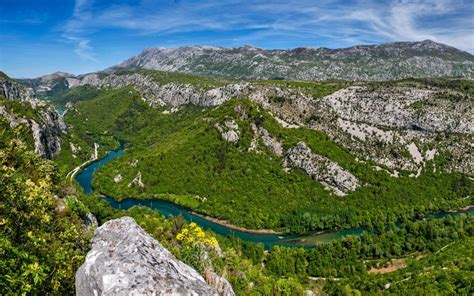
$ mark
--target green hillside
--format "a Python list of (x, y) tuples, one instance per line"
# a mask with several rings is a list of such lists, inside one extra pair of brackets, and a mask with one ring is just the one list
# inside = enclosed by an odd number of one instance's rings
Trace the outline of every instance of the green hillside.
[[(183, 107), (176, 113), (167, 114), (164, 107), (156, 109), (150, 108), (130, 88), (108, 92), (96, 98), (78, 103), (66, 116), (66, 122), (74, 127), (74, 132), (89, 143), (98, 142), (104, 150), (118, 147), (117, 139), (126, 142), (127, 151), (124, 156), (113, 161), (95, 175), (94, 186), (99, 192), (119, 199), (128, 196), (146, 198), (157, 197), (174, 201), (208, 215), (226, 220), (234, 224), (250, 228), (269, 228), (302, 232), (312, 230), (365, 225), (369, 226), (446, 209), (456, 208), (466, 202), (463, 198), (467, 192), (473, 192), (472, 182), (459, 173), (425, 172), (418, 178), (410, 178), (408, 172), (402, 172), (401, 178), (391, 178), (384, 172), (371, 169), (371, 163), (358, 163), (353, 155), (320, 132), (303, 128), (297, 129), (287, 129), (280, 126), (271, 115), (257, 104), (244, 98), (230, 101), (216, 108)], [(357, 177), (365, 185), (344, 197), (331, 196), (319, 182), (314, 181), (302, 171), (286, 172), (282, 166), (283, 158), (274, 155), (260, 143), (260, 152), (248, 151), (252, 140), (251, 123), (262, 126), (283, 143), (284, 148), (288, 149), (300, 141), (306, 142), (313, 151), (334, 161)], [(232, 119), (239, 125), (240, 140), (234, 144), (222, 140), (214, 125)], [(137, 176), (140, 171), (144, 187), (127, 185)], [(242, 119), (236, 109), (237, 105), (248, 115)], [(122, 182), (115, 183), (113, 178), (120, 173)], [(136, 167), (130, 165), (137, 160)]]

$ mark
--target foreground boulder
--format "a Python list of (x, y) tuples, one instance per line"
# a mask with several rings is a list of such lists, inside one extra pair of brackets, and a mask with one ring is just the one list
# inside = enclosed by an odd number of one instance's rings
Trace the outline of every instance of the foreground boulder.
[(104, 224), (95, 231), (95, 236), (92, 241), (92, 248), (87, 255), (85, 263), (76, 271), (76, 295), (95, 295), (218, 295), (217, 291), (206, 283), (202, 276), (198, 274), (195, 270), (177, 259), (157, 241), (151, 237), (129, 216), (109, 221)]

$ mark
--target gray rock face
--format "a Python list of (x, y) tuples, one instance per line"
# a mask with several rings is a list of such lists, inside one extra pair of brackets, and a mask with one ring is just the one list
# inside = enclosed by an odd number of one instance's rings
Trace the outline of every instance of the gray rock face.
[[(472, 152), (474, 129), (474, 102), (472, 95), (442, 88), (407, 85), (403, 83), (393, 83), (384, 86), (372, 87), (363, 85), (342, 89), (317, 101), (313, 104), (312, 119), (308, 120), (310, 127), (324, 132), (337, 142), (349, 150), (361, 159), (373, 161), (392, 169), (400, 169), (419, 172), (429, 160), (433, 159), (433, 149), (446, 152), (451, 155), (447, 169), (472, 174), (474, 167), (474, 156)], [(406, 157), (410, 143), (417, 143), (417, 148), (423, 156), (423, 160), (413, 157)], [(304, 114), (298, 113), (304, 118)]]
[(221, 138), (225, 141), (229, 142), (234, 143), (238, 142), (239, 138), (240, 138), (239, 133), (238, 125), (232, 120), (228, 120), (223, 123), (225, 124), (216, 124), (215, 126), (217, 130), (221, 133)]
[(62, 117), (51, 107), (45, 108), (47, 109), (42, 109), (39, 114), (41, 120), (39, 124), (34, 121), (31, 121), (32, 125), (31, 126), (35, 143), (35, 152), (39, 155), (51, 159), (57, 155), (58, 155), (61, 149), (61, 141), (60, 136), (62, 132), (65, 132), (66, 126)]
[(84, 219), (84, 223), (88, 228), (92, 228), (91, 227), (95, 229), (98, 227), (98, 222), (96, 217), (90, 212), (89, 212), (85, 215)]
[(350, 172), (346, 171), (338, 165), (325, 157), (322, 156), (315, 153), (303, 142), (299, 142), (297, 145), (289, 149), (286, 154), (284, 162), (284, 166), (287, 167), (292, 166), (300, 168), (313, 178), (323, 184), (327, 188), (337, 195), (341, 196), (345, 195), (348, 191), (354, 191), (359, 186), (358, 181)]
[(268, 131), (264, 128), (262, 127), (258, 127), (257, 132), (258, 134), (261, 138), (265, 146), (274, 154), (278, 156), (282, 156), (283, 154), (283, 148), (282, 143), (278, 141), (279, 140), (274, 137), (272, 137)]
[(29, 104), (33, 109), (35, 114), (35, 118), (29, 118), (21, 117), (8, 110), (5, 106), (1, 106), (0, 114), (7, 120), (12, 128), (14, 128), (21, 124), (25, 125), (31, 129), (33, 140), (34, 138), (35, 152), (39, 155), (50, 159), (56, 156), (61, 151), (61, 145), (60, 134), (66, 131), (66, 126), (61, 116), (56, 111), (56, 110), (45, 102), (34, 98), (30, 90), (19, 84), (11, 80), (4, 78), (0, 78), (0, 97), (5, 97), (10, 100), (20, 101), (24, 104)]
[(420, 42), (400, 42), (377, 45), (364, 45), (338, 49), (318, 48), (299, 48), (287, 50), (268, 50), (247, 46), (236, 48), (228, 48), (204, 46), (197, 46), (173, 48), (150, 48), (114, 67), (110, 70), (134, 69), (142, 68), (166, 71), (172, 71), (211, 76), (216, 76), (237, 79), (268, 79), (281, 78), (293, 80), (324, 80), (333, 79), (356, 80), (390, 80), (411, 77), (455, 76), (474, 77), (474, 56), (446, 45), (427, 40)]
[(158, 242), (152, 238), (129, 216), (109, 221), (96, 229), (95, 236), (92, 241), (92, 248), (87, 255), (85, 263), (76, 271), (76, 294), (80, 296), (99, 295), (207, 295), (218, 295), (217, 291), (209, 286), (202, 277), (192, 268), (178, 260), (165, 248)]
[[(366, 87), (351, 87), (343, 89), (323, 98), (318, 104), (325, 109), (329, 109), (334, 112), (340, 117), (355, 122), (362, 122), (394, 128), (413, 129), (432, 132), (474, 133), (474, 119), (473, 102), (466, 99), (455, 102), (445, 99), (437, 91), (400, 86), (383, 89), (370, 90)], [(443, 95), (447, 97), (449, 93)]]
[(31, 99), (32, 95), (30, 91), (24, 87), (19, 87), (18, 84), (8, 79), (0, 78), (0, 97), (4, 97), (10, 100), (14, 100), (27, 101)]
[(207, 282), (218, 291), (219, 295), (224, 296), (234, 296), (236, 295), (232, 287), (228, 281), (223, 277), (222, 277), (211, 271), (206, 271), (205, 275), (206, 279)]
[(12, 113), (9, 113), (9, 112), (5, 106), (0, 106), (0, 115), (2, 115), (6, 120), (9, 124), (11, 128), (15, 128), (19, 126), (20, 125), (24, 125), (28, 126), (30, 125), (29, 121), (25, 118), (21, 118)]
[(256, 123), (251, 123), (251, 128), (253, 135), (252, 140), (250, 144), (249, 151), (258, 151), (258, 143), (260, 138), (263, 144), (263, 145), (269, 149), (271, 153), (277, 156), (283, 156), (283, 146), (281, 142), (276, 138), (271, 135), (266, 129), (260, 126), (257, 127)]
[(219, 105), (233, 97), (239, 96), (247, 84), (231, 84), (209, 90), (202, 90), (190, 84), (174, 83), (161, 84), (151, 77), (138, 73), (120, 75), (112, 74), (102, 77), (96, 74), (90, 74), (75, 80), (71, 83), (70, 87), (74, 87), (86, 85), (104, 88), (119, 88), (129, 86), (133, 86), (150, 105), (157, 106), (167, 104), (175, 107), (187, 104), (191, 104), (201, 106), (214, 106)]

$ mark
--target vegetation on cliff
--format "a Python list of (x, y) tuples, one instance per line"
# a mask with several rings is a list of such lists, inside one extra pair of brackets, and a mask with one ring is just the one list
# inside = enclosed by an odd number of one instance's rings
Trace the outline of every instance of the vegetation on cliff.
[(59, 182), (60, 178), (53, 162), (38, 157), (33, 151), (29, 150), (24, 142), (15, 138), (6, 139), (3, 135), (0, 146), (0, 186), (1, 190), (0, 209), (0, 290), (5, 294), (60, 294), (65, 295), (74, 291), (74, 277), (76, 269), (82, 264), (85, 252), (88, 248), (90, 236), (80, 217), (67, 209), (59, 198), (64, 198), (66, 193)]

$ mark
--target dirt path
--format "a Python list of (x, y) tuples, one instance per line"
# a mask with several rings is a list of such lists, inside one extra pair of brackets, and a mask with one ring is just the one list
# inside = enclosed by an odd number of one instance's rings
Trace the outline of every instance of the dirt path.
[(76, 167), (72, 170), (66, 175), (66, 178), (70, 178), (71, 181), (77, 173), (85, 166), (90, 163), (98, 159), (98, 149), (99, 145), (96, 143), (94, 143), (94, 153), (91, 158), (91, 159), (86, 161), (80, 165)]
[(405, 259), (392, 259), (387, 267), (383, 267), (377, 268), (373, 267), (367, 272), (370, 274), (381, 274), (393, 272), (399, 269), (405, 268), (406, 266), (406, 264)]

